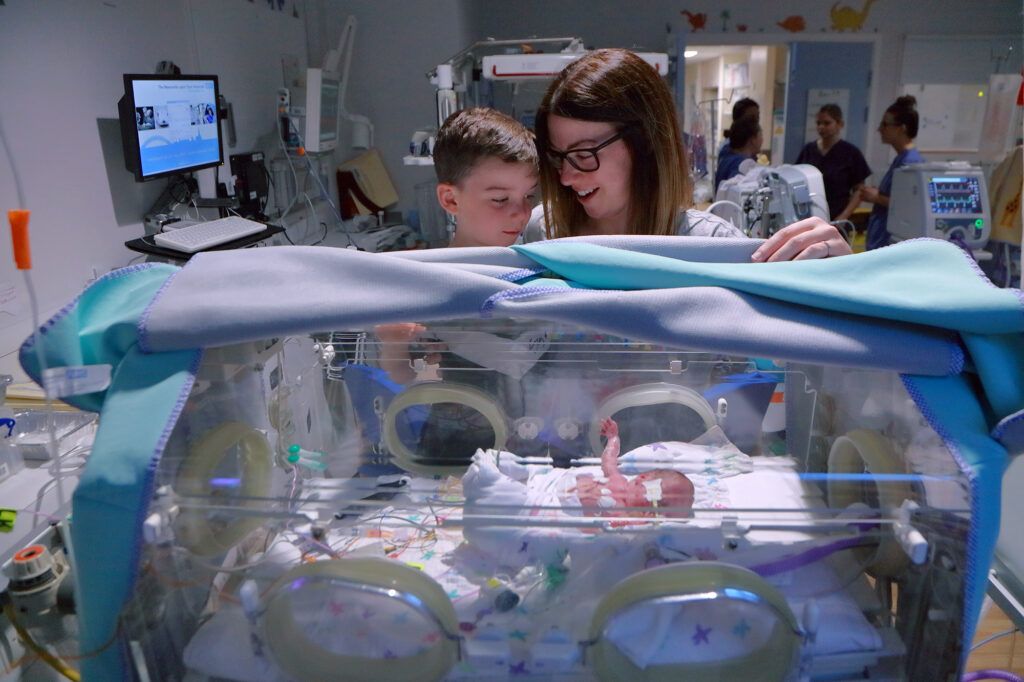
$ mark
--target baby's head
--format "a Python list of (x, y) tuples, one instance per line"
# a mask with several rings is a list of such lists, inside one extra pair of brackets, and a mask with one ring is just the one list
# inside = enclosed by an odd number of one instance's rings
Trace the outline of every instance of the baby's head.
[(433, 156), (438, 181), (437, 196), (441, 207), (456, 218), (456, 232), (450, 246), (510, 246), (526, 226), (536, 200), (538, 177), (538, 158), (533, 134), (517, 121), (495, 110), (486, 108), (470, 108), (452, 114), (445, 122), (438, 133)]
[(630, 482), (627, 501), (627, 506), (636, 507), (655, 506), (655, 501), (652, 497), (656, 498), (660, 495), (660, 499), (656, 499), (656, 506), (660, 508), (671, 508), (669, 515), (675, 516), (679, 510), (688, 510), (692, 507), (694, 500), (694, 486), (688, 477), (677, 471), (666, 469), (656, 469), (636, 476)]

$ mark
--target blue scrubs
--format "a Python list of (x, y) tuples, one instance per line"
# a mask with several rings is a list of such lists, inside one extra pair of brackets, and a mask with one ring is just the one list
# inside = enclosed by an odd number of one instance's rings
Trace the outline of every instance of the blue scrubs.
[[(874, 204), (868, 223), (866, 249), (871, 250), (890, 245), (890, 235), (887, 229), (888, 207), (877, 204)], [(878, 188), (880, 194), (891, 196), (892, 179), (894, 170), (902, 166), (914, 163), (923, 163), (925, 160), (915, 147), (902, 152), (896, 156), (883, 178)]]
[(739, 166), (744, 160), (755, 158), (754, 156), (745, 154), (738, 153), (730, 147), (726, 147), (726, 152), (719, 157), (718, 164), (715, 176), (714, 190), (717, 194), (718, 185), (723, 181), (739, 174)]

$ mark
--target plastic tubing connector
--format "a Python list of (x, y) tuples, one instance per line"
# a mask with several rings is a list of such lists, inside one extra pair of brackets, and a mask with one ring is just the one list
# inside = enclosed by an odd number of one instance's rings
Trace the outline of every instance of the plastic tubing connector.
[(10, 222), (15, 264), (19, 270), (31, 270), (31, 255), (29, 235), (29, 223), (30, 211), (23, 209), (8, 210), (8, 218)]

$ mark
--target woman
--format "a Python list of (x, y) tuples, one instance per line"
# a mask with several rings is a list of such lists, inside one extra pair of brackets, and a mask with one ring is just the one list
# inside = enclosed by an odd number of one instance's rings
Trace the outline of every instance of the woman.
[(754, 160), (762, 147), (763, 143), (763, 134), (759, 124), (756, 120), (742, 119), (733, 123), (726, 135), (729, 140), (729, 144), (718, 160), (718, 166), (715, 176), (714, 188), (716, 193), (721, 182), (740, 174), (742, 161)]
[(869, 220), (866, 247), (869, 251), (889, 245), (890, 237), (887, 227), (887, 221), (893, 173), (899, 167), (913, 163), (923, 163), (924, 159), (915, 147), (914, 142), (918, 131), (919, 117), (916, 108), (916, 99), (912, 96), (906, 95), (898, 98), (886, 111), (878, 128), (882, 142), (891, 146), (897, 154), (878, 187), (864, 186), (859, 193), (860, 199), (874, 204)]
[[(680, 235), (741, 237), (742, 233), (723, 219), (692, 209), (692, 191), (672, 96), (659, 75), (634, 53), (619, 49), (594, 50), (565, 68), (550, 86), (537, 112), (536, 127), (538, 151), (548, 160), (541, 163), (541, 187), (544, 201), (534, 212), (526, 231), (526, 240), (595, 234)], [(760, 246), (751, 257), (755, 262), (828, 257), (851, 253), (849, 245), (834, 227), (815, 217), (785, 227)]]
[(843, 112), (837, 104), (824, 104), (816, 115), (816, 125), (819, 139), (806, 145), (797, 157), (796, 164), (804, 163), (812, 165), (821, 171), (830, 215), (833, 221), (848, 220), (860, 202), (859, 190), (872, 171), (858, 147), (840, 138), (844, 125)]

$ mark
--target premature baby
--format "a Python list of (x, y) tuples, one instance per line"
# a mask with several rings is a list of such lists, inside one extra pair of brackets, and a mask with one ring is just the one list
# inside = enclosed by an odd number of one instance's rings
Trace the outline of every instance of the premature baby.
[[(463, 491), (465, 496), (464, 533), (469, 544), (502, 566), (520, 567), (530, 562), (561, 562), (569, 551), (601, 551), (606, 543), (617, 543), (622, 535), (597, 533), (597, 527), (574, 522), (581, 517), (611, 517), (606, 522), (613, 528), (642, 522), (639, 517), (660, 516), (670, 519), (688, 519), (694, 499), (694, 486), (685, 474), (669, 469), (655, 469), (628, 478), (619, 471), (618, 461), (620, 445), (617, 425), (610, 418), (602, 424), (607, 443), (602, 453), (601, 465), (564, 469), (533, 463), (508, 452), (478, 451), (463, 479)], [(521, 522), (524, 516), (535, 520), (527, 524)], [(513, 522), (511, 517), (518, 517), (520, 522)]]
[(620, 445), (617, 424), (608, 418), (602, 423), (602, 434), (608, 439), (602, 454), (600, 468), (594, 466), (560, 469), (549, 466), (525, 463), (512, 453), (478, 451), (462, 482), (467, 503), (489, 504), (516, 507), (533, 516), (546, 516), (549, 510), (558, 509), (564, 513), (593, 516), (598, 515), (616, 515), (647, 516), (651, 513), (637, 508), (660, 507), (671, 511), (671, 516), (686, 516), (694, 501), (694, 486), (686, 475), (670, 469), (659, 468), (628, 478), (620, 472), (618, 464)]
[(582, 507), (598, 507), (606, 509), (612, 507), (668, 507), (678, 514), (680, 510), (688, 510), (694, 503), (694, 487), (689, 478), (680, 472), (669, 469), (656, 469), (642, 473), (630, 479), (620, 472), (618, 462), (621, 446), (616, 422), (609, 417), (602, 422), (602, 435), (607, 439), (601, 458), (601, 470), (606, 480), (601, 481), (588, 473), (580, 473), (576, 479), (576, 487), (567, 491), (576, 493)]

